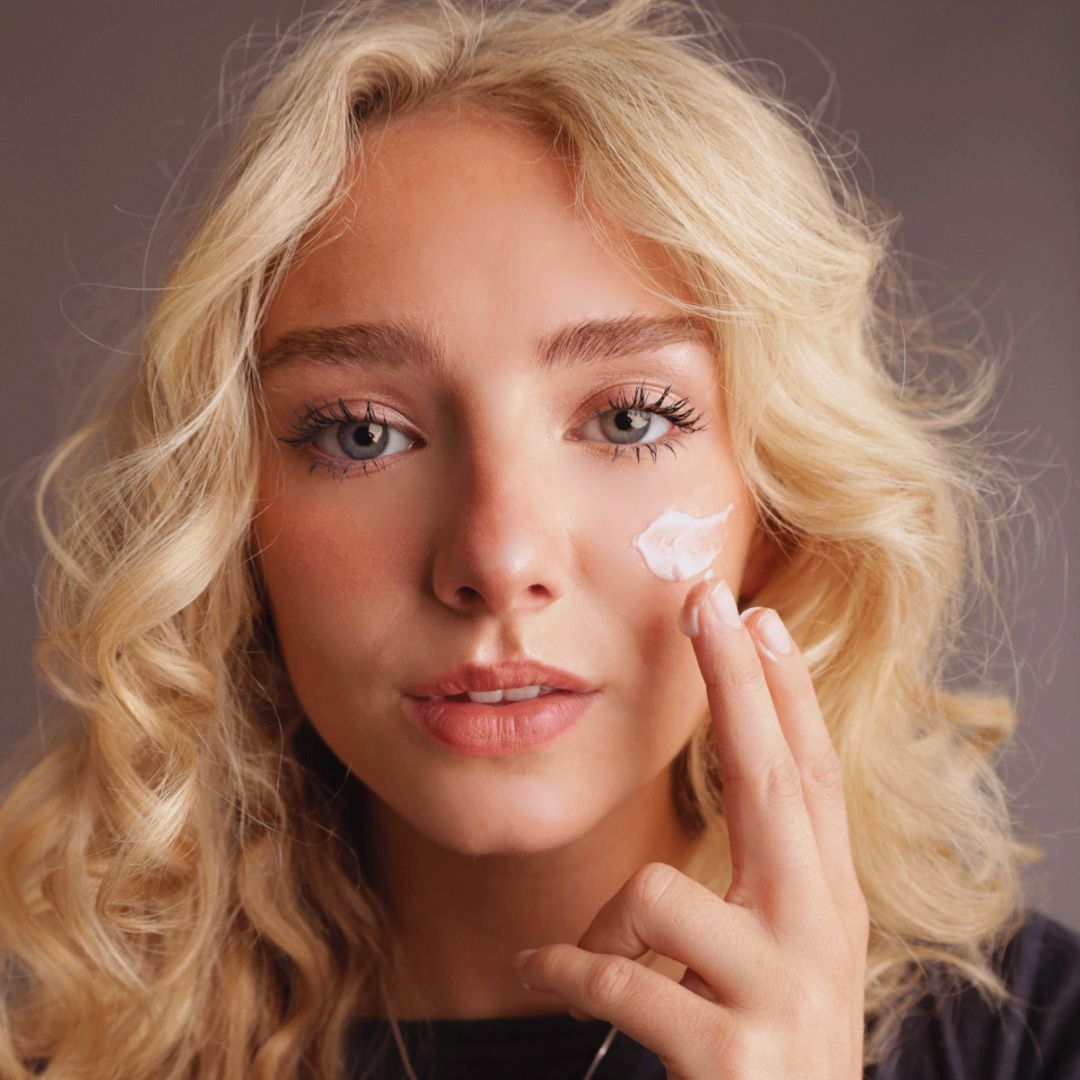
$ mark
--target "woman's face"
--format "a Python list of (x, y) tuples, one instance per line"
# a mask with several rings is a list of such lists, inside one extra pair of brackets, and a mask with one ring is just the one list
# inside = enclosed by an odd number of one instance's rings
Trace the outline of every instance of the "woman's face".
[[(263, 390), (271, 420), (261, 459), (256, 546), (288, 675), (306, 715), (329, 747), (395, 813), (441, 846), (467, 854), (538, 852), (578, 838), (666, 770), (707, 710), (706, 694), (690, 641), (679, 631), (676, 614), (693, 583), (655, 577), (633, 541), (666, 508), (703, 518), (732, 508), (722, 549), (711, 566), (739, 594), (758, 548), (750, 505), (729, 446), (714, 358), (704, 340), (648, 345), (626, 355), (588, 361), (578, 352), (554, 366), (538, 363), (537, 342), (580, 320), (680, 315), (596, 242), (575, 212), (568, 175), (542, 139), (480, 115), (432, 110), (393, 120), (369, 147), (340, 222), (348, 228), (289, 268), (262, 331)], [(474, 756), (451, 750), (422, 731), (406, 712), (404, 690), (466, 662), (488, 663), (523, 655), (570, 670), (600, 689), (581, 721), (546, 746), (510, 756)], [(310, 346), (286, 362), (281, 339), (296, 331), (391, 321), (423, 329), (446, 350), (442, 369), (408, 369), (403, 346), (379, 368), (357, 350), (354, 361), (313, 362)], [(339, 398), (362, 421), (370, 402), (379, 426), (332, 423), (305, 444), (284, 444), (305, 409), (325, 405), (340, 419)], [(656, 403), (670, 385), (665, 404), (687, 399), (684, 410), (701, 430), (687, 432), (657, 414), (629, 414), (609, 404), (644, 387), (646, 403)], [(637, 240), (634, 247), (670, 288), (662, 250)]]

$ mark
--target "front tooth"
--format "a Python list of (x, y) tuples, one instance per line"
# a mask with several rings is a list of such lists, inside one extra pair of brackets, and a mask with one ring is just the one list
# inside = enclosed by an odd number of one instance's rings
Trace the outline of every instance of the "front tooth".
[(541, 691), (540, 685), (532, 685), (530, 686), (504, 690), (503, 694), (506, 700), (515, 701), (533, 698), (539, 695)]
[(489, 692), (467, 692), (468, 699), (477, 703), (495, 704), (504, 701), (514, 701), (530, 699), (535, 697), (548, 688), (537, 685), (532, 685), (526, 687), (502, 689)]
[(490, 704), (502, 701), (504, 692), (501, 689), (489, 692), (467, 692), (468, 699), (477, 703), (486, 703)]

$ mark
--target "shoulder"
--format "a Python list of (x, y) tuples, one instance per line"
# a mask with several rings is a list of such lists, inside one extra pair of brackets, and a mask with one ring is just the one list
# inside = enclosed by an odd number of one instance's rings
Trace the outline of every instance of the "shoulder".
[(1080, 1080), (1080, 932), (1039, 911), (1030, 912), (1021, 927), (993, 957), (994, 964), (1016, 999), (998, 1009), (988, 1003), (972, 985), (953, 996), (928, 995), (905, 1021), (895, 1053), (875, 1071), (867, 1072), (868, 1080), (906, 1080), (917, 1077), (929, 1080), (962, 1080), (976, 1076), (983, 1080)]

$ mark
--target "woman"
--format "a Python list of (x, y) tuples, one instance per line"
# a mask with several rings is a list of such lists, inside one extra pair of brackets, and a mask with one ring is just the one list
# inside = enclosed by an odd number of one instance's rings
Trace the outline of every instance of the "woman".
[[(275, 62), (152, 315), (137, 362), (91, 423), (63, 445), (42, 476), (38, 517), (49, 545), (38, 667), (78, 721), (6, 795), (0, 818), (7, 998), (0, 1051), (3, 1075), (266, 1078), (363, 1076), (745, 1077), (1068, 1076), (1080, 1071), (1080, 939), (1025, 904), (1019, 870), (1039, 853), (1018, 839), (990, 755), (1016, 725), (1005, 696), (943, 684), (970, 565), (978, 566), (985, 493), (1004, 467), (952, 434), (990, 399), (992, 369), (976, 368), (967, 388), (897, 383), (902, 347), (942, 358), (885, 304), (902, 292), (888, 230), (797, 118), (687, 31), (678, 6), (625, 0), (597, 13), (532, 3), (487, 10), (441, 0), (416, 6), (344, 5), (303, 27), (294, 53)], [(55, 483), (62, 524), (50, 527), (43, 506)]]

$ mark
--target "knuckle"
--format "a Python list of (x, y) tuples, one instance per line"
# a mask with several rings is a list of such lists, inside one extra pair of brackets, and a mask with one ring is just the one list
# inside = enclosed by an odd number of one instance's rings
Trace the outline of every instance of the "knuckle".
[(802, 777), (797, 765), (790, 754), (785, 754), (768, 764), (764, 770), (764, 792), (769, 802), (785, 804), (803, 799)]
[(700, 1037), (700, 1043), (705, 1052), (703, 1075), (710, 1075), (705, 1069), (714, 1070), (717, 1062), (738, 1062), (742, 1056), (738, 1046), (738, 1026), (729, 1019), (726, 1014), (721, 1012), (714, 1017)]
[(674, 866), (660, 862), (650, 862), (639, 868), (632, 876), (628, 884), (628, 899), (631, 906), (643, 909), (653, 909), (661, 904), (665, 896), (673, 886), (679, 873)]
[(786, 751), (776, 755), (761, 766), (757, 773), (743, 779), (758, 788), (761, 795), (766, 802), (783, 805), (802, 798), (802, 778), (797, 765), (790, 753)]
[(782, 806), (803, 798), (802, 775), (798, 765), (788, 750), (784, 749), (754, 770), (745, 770), (730, 764), (723, 765), (721, 775), (724, 786), (748, 788), (754, 795), (767, 803)]
[(844, 790), (844, 774), (842, 762), (831, 744), (820, 756), (809, 765), (806, 772), (806, 778), (815, 791), (833, 800), (842, 798)]
[(583, 990), (590, 1005), (600, 1007), (617, 1007), (628, 997), (635, 973), (636, 963), (624, 957), (612, 957), (603, 959), (591, 966), (585, 977)]
[(761, 1062), (770, 1060), (775, 1042), (775, 1034), (770, 1030), (760, 1030), (750, 1022), (745, 1020), (739, 1024), (732, 1024), (720, 1033), (721, 1039), (714, 1054), (713, 1061), (723, 1061), (731, 1076), (750, 1076)]
[(811, 981), (803, 979), (790, 982), (785, 1000), (787, 1022), (796, 1030), (816, 1030), (819, 1024), (827, 1022), (835, 1008), (835, 1004), (831, 995), (820, 981)]

